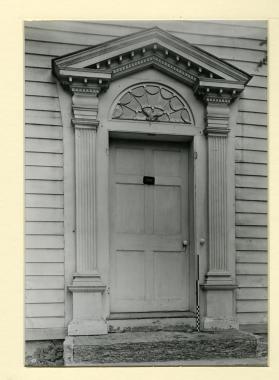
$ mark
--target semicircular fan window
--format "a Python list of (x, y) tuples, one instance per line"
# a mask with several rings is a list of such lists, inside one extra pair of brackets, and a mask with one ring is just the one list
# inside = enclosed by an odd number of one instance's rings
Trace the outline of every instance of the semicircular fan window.
[(154, 84), (144, 84), (131, 88), (123, 94), (117, 103), (113, 111), (112, 118), (114, 119), (135, 120), (144, 121), (171, 122), (176, 123), (193, 124), (193, 120), (189, 108), (182, 99), (182, 98), (173, 91), (165, 87)]

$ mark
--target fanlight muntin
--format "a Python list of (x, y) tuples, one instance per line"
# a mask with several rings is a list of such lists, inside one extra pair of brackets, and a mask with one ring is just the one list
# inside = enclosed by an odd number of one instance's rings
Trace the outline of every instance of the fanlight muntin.
[(152, 82), (146, 82), (137, 84), (125, 89), (117, 98), (113, 103), (111, 110), (111, 120), (118, 120), (143, 121), (154, 122), (180, 123), (188, 125), (194, 125), (194, 118), (190, 108), (185, 100), (177, 92), (165, 85)]

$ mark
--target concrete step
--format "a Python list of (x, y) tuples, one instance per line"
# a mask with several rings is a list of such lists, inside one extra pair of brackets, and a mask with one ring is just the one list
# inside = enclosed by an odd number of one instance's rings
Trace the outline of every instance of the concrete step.
[(155, 363), (173, 361), (207, 359), (236, 358), (255, 358), (257, 354), (257, 349), (259, 338), (251, 333), (247, 333), (233, 330), (235, 331), (209, 332), (185, 332), (171, 331), (137, 332), (113, 333), (100, 336), (89, 336), (67, 337), (64, 343), (64, 357), (65, 365), (90, 365), (107, 365), (117, 363)]

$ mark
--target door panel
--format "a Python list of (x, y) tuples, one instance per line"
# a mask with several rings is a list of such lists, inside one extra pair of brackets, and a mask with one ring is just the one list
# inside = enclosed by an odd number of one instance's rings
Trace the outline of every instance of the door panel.
[[(183, 144), (140, 141), (115, 140), (110, 143), (110, 194), (111, 234), (110, 238), (111, 256), (111, 312), (171, 311), (188, 309), (189, 267), (188, 255), (182, 246), (182, 240), (188, 240), (188, 172), (187, 150)], [(143, 176), (155, 176), (155, 185), (143, 184)]]
[(144, 185), (127, 184), (116, 184), (116, 205), (117, 209), (116, 216), (117, 214), (116, 225), (116, 231), (124, 233), (140, 233), (144, 232)]
[(154, 189), (154, 234), (163, 234), (170, 235), (179, 234), (181, 231), (181, 216), (180, 218), (181, 198), (180, 187), (176, 186), (156, 186)]

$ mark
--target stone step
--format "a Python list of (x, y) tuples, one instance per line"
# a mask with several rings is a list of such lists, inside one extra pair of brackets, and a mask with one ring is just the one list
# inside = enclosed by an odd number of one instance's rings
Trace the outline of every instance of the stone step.
[(108, 321), (108, 328), (110, 333), (129, 332), (146, 331), (144, 332), (159, 331), (178, 331), (191, 332), (196, 329), (196, 320), (192, 313), (186, 316), (182, 315), (185, 314), (184, 312), (181, 316), (173, 316), (169, 313), (162, 318), (159, 314), (159, 317), (149, 315), (152, 313), (143, 313), (137, 318), (132, 318), (126, 319), (125, 316), (121, 318), (120, 312), (118, 316), (117, 314), (111, 316), (111, 317)]
[(134, 363), (155, 362), (187, 360), (227, 358), (251, 358), (256, 357), (259, 338), (252, 334), (233, 330), (235, 331), (209, 332), (190, 332), (167, 331), (143, 332), (110, 333), (106, 335), (92, 336), (67, 337), (64, 344), (64, 357), (65, 365), (76, 365), (101, 364), (106, 365), (118, 363)]

